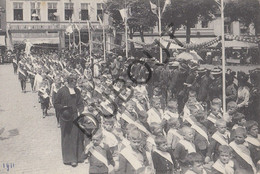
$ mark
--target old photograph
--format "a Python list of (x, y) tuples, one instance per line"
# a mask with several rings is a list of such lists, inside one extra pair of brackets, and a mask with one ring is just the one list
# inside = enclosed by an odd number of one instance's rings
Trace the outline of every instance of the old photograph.
[(260, 28), (260, 0), (0, 0), (0, 174), (260, 174)]

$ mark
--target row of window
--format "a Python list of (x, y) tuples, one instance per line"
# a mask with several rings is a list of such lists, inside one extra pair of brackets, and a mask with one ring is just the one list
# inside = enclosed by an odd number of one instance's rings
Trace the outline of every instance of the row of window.
[[(13, 5), (13, 12), (14, 20), (17, 21), (22, 21), (23, 19), (23, 3), (21, 2), (14, 2)], [(31, 2), (31, 20), (35, 21), (40, 20), (41, 20), (41, 16), (40, 12), (41, 4), (40, 2)], [(79, 18), (82, 20), (89, 20), (89, 7), (91, 10), (94, 8), (90, 7), (89, 3), (81, 3), (81, 8), (79, 14)], [(57, 13), (57, 3), (48, 3), (48, 20), (51, 21), (56, 21), (57, 19), (57, 15), (54, 14)], [(72, 3), (65, 3), (64, 6), (64, 18), (65, 20), (69, 20), (72, 18), (74, 10), (74, 4)], [(99, 15), (102, 20), (102, 3), (97, 3), (97, 21)]]

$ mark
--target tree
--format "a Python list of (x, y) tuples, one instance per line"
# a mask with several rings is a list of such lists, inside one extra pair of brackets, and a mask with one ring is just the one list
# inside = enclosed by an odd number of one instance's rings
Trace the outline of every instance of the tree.
[[(217, 4), (215, 0), (171, 0), (171, 5), (168, 5), (165, 11), (162, 15), (162, 22), (163, 26), (166, 26), (170, 24), (172, 29), (171, 37), (173, 37), (174, 32), (183, 25), (186, 27), (186, 43), (190, 43), (190, 39), (191, 29), (193, 25), (197, 24), (199, 20), (201, 20), (210, 21), (214, 19), (214, 15), (216, 12), (218, 8)], [(162, 0), (161, 0), (159, 5), (163, 4)]]
[(117, 30), (122, 31), (124, 27), (124, 23), (119, 11), (119, 10), (125, 8), (127, 5), (128, 13), (128, 18), (127, 22), (129, 29), (130, 33), (129, 35), (131, 39), (133, 38), (133, 34), (136, 32), (140, 32), (140, 36), (143, 43), (144, 41), (144, 37), (143, 35), (144, 31), (148, 31), (150, 28), (155, 26), (156, 22), (156, 17), (150, 10), (150, 6), (149, 1), (145, 0), (130, 0), (124, 1), (127, 3), (123, 3), (125, 2), (121, 0), (108, 0), (106, 4), (107, 8), (106, 9), (109, 13), (113, 20), (113, 25)]
[(257, 35), (257, 31), (259, 30), (259, 26), (258, 22), (260, 15), (260, 5), (258, 1), (259, 0), (237, 0), (235, 1), (231, 1), (226, 4), (224, 11), (225, 16), (230, 18), (231, 22), (236, 21), (238, 21), (245, 25), (247, 27), (249, 27), (250, 24), (253, 24), (255, 28), (255, 35)]

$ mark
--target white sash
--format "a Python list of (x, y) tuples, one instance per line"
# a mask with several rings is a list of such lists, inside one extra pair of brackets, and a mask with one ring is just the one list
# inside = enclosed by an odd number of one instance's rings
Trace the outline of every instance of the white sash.
[(216, 121), (218, 121), (214, 118), (210, 116), (208, 116), (207, 119), (208, 120), (215, 124), (216, 124)]
[(194, 123), (194, 121), (193, 121), (188, 117), (185, 119), (192, 125), (191, 128), (195, 129), (198, 133), (204, 137), (207, 141), (209, 144), (208, 137), (208, 136), (206, 132)]
[(94, 149), (93, 148), (89, 150), (94, 157), (96, 158), (108, 167), (109, 167), (107, 159), (100, 153)]
[(64, 69), (64, 72), (68, 74), (70, 74), (70, 72), (66, 69)]
[(24, 76), (26, 77), (25, 73), (20, 69), (19, 68), (19, 73), (20, 73)]
[(122, 99), (126, 101), (127, 99), (128, 98), (120, 93), (120, 95), (119, 95)]
[(167, 153), (169, 152), (163, 153), (160, 151), (156, 149), (154, 149), (154, 152), (156, 152), (163, 157), (169, 161), (173, 164), (172, 158), (171, 157), (169, 153)]
[(54, 69), (52, 65), (50, 65), (50, 67), (54, 72)]
[(95, 92), (96, 91), (100, 94), (102, 94), (102, 92), (100, 88), (95, 88)]
[(91, 96), (92, 98), (91, 93), (87, 92), (87, 94), (86, 94), (88, 98), (91, 98)]
[(45, 63), (44, 67), (48, 70), (49, 70), (49, 68)]
[(184, 140), (181, 140), (178, 142), (184, 146), (187, 151), (188, 149), (188, 152), (189, 154), (193, 152), (196, 152), (195, 145), (188, 141), (183, 139)]
[(59, 66), (60, 64), (61, 68), (64, 68), (62, 63), (59, 61)]
[(100, 105), (111, 114), (113, 114), (113, 110), (106, 105), (108, 105), (108, 101), (104, 101), (106, 102), (101, 102), (101, 104)]
[(29, 74), (35, 76), (35, 74), (29, 71), (26, 72)]
[(88, 85), (92, 88), (94, 88), (93, 84), (90, 82), (88, 82)]
[(183, 136), (176, 131), (177, 130), (171, 129), (170, 129), (168, 133), (171, 133), (176, 136), (180, 139), (183, 139)]
[(213, 134), (212, 137), (212, 138), (218, 142), (222, 145), (228, 145), (228, 142), (225, 141), (224, 138), (221, 137), (218, 132), (217, 132)]
[(161, 116), (153, 109), (155, 108), (151, 108), (149, 111), (152, 116), (153, 114), (153, 116), (161, 118)]
[(120, 142), (125, 146), (126, 146), (126, 147), (130, 145), (130, 141), (125, 138), (122, 138), (124, 139)]
[(30, 65), (27, 63), (25, 64), (28, 69), (31, 69), (31, 65)]
[(113, 133), (106, 131), (108, 130), (103, 129), (103, 133), (105, 138), (105, 141), (104, 142), (110, 147), (114, 147), (118, 145), (118, 141), (116, 137)]
[(117, 92), (121, 89), (119, 88), (115, 85), (113, 85), (113, 87)]
[(254, 174), (256, 174), (256, 169), (254, 164), (251, 158), (251, 157), (244, 153), (238, 148), (240, 147), (237, 147), (237, 144), (233, 142), (232, 142), (229, 144), (235, 152), (251, 166), (254, 172)]
[(132, 123), (133, 124), (142, 131), (146, 133), (148, 135), (150, 135), (150, 133), (144, 126), (140, 124), (135, 121), (134, 121), (130, 118), (124, 113), (121, 115), (122, 120), (123, 119), (130, 124)]
[(53, 79), (53, 75), (52, 77), (49, 73), (47, 76), (51, 78), (52, 79)]
[(244, 140), (251, 144), (255, 146), (260, 147), (260, 143), (258, 139), (250, 136), (246, 136), (248, 137)]
[(68, 88), (69, 92), (71, 95), (76, 94), (74, 88)]
[(13, 61), (13, 63), (17, 64), (17, 62), (14, 58)]
[(133, 100), (136, 104), (137, 108), (141, 111), (144, 111), (144, 109), (141, 105), (137, 99), (133, 99)]
[(183, 110), (184, 114), (183, 117), (183, 121), (187, 120), (185, 119), (189, 117), (190, 113), (190, 111), (186, 105), (185, 105)]
[(207, 141), (209, 144), (208, 136), (206, 132), (198, 126), (195, 124), (194, 123), (191, 127), (195, 129), (198, 133), (204, 137)]
[(132, 148), (127, 147), (125, 148), (120, 152), (127, 160), (132, 166), (135, 170), (137, 170), (142, 167), (144, 166), (140, 163), (139, 159), (132, 153), (136, 153), (134, 152), (133, 152)]
[(228, 164), (224, 165), (226, 164), (224, 164), (219, 160), (218, 160), (211, 166), (218, 171), (223, 174), (230, 174), (232, 173), (228, 173), (226, 172), (226, 168), (228, 168), (228, 167), (232, 169), (233, 169), (233, 172), (233, 174), (234, 174), (234, 169), (232, 168), (234, 168), (234, 162), (230, 160)]
[(76, 73), (78, 73), (80, 76), (81, 74), (78, 69), (75, 69)]
[(167, 121), (168, 120), (171, 118), (179, 118), (179, 115), (170, 111), (166, 110), (164, 113), (164, 117)]

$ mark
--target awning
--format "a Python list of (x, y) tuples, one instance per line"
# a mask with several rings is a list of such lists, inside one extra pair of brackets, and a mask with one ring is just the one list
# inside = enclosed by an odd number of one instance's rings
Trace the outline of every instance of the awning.
[(232, 40), (234, 41), (225, 41), (225, 47), (241, 48), (243, 47), (246, 48), (258, 47), (258, 45), (254, 43), (252, 43), (240, 41)]
[[(190, 39), (190, 43), (197, 44), (205, 43), (206, 42), (211, 41), (217, 37), (212, 36), (214, 37), (191, 37)], [(146, 37), (145, 35), (144, 39), (146, 44), (150, 44), (154, 42), (155, 39), (159, 40), (159, 37), (158, 36), (154, 37)], [(178, 45), (172, 44), (171, 43), (170, 49), (181, 49)], [(186, 38), (184, 37), (177, 37), (177, 38), (180, 42), (184, 43), (186, 42)], [(133, 38), (133, 40), (138, 42), (142, 42), (140, 36), (136, 37)], [(138, 44), (135, 44), (135, 47), (138, 48), (142, 48), (142, 46)], [(161, 43), (165, 46), (167, 45), (166, 41), (164, 41)], [(165, 36), (162, 38), (169, 39), (169, 36)], [(214, 47), (218, 44), (216, 43), (212, 45), (210, 46), (213, 47)]]
[(5, 35), (0, 35), (0, 46), (6, 46), (5, 41)]
[(42, 43), (50, 44), (59, 44), (59, 38), (13, 38), (13, 42), (14, 44), (16, 43), (20, 43), (25, 41), (25, 39), (33, 44), (44, 44)]

